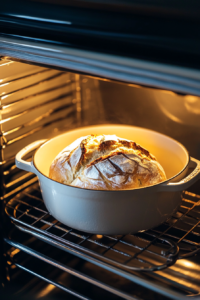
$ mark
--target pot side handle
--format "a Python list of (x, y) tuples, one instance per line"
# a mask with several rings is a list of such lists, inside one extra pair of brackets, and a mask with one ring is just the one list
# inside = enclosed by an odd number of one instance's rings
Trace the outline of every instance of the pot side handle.
[(33, 162), (28, 162), (22, 159), (23, 156), (27, 154), (31, 151), (37, 148), (47, 140), (45, 139), (41, 140), (39, 140), (34, 142), (27, 146), (17, 153), (16, 157), (15, 158), (15, 163), (18, 168), (29, 172), (35, 173), (35, 169), (33, 165)]
[(200, 161), (194, 158), (190, 157), (189, 167), (194, 167), (194, 170), (186, 177), (180, 181), (178, 182), (171, 183), (169, 182), (165, 184), (161, 184), (159, 190), (160, 191), (173, 191), (171, 192), (181, 191), (186, 189), (192, 185), (194, 183), (200, 178)]

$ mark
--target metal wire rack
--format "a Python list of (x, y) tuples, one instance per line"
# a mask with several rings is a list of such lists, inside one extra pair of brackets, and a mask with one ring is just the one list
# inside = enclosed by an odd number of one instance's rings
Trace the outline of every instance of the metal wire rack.
[(153, 271), (163, 269), (170, 265), (174, 264), (177, 258), (184, 258), (194, 254), (200, 250), (200, 244), (199, 240), (200, 232), (200, 196), (191, 193), (187, 191), (183, 193), (182, 203), (178, 211), (166, 222), (152, 230), (124, 236), (112, 236), (87, 234), (73, 229), (66, 226), (55, 219), (47, 212), (42, 199), (38, 183), (36, 183), (19, 194), (7, 203), (6, 207), (6, 211), (8, 215), (21, 230), (27, 231), (59, 247), (65, 245), (78, 250), (79, 255), (89, 255), (101, 261), (132, 271)]
[(177, 212), (166, 222), (156, 228), (152, 231), (162, 235), (162, 237), (168, 237), (174, 241), (179, 247), (179, 254), (178, 259), (185, 258), (192, 256), (200, 251), (200, 195), (195, 194), (184, 190), (182, 197), (182, 203)]
[[(134, 274), (123, 271), (121, 275), (115, 267), (102, 270), (102, 265), (97, 267), (93, 264), (83, 263), (83, 260), (74, 257), (74, 263), (71, 264), (72, 256), (68, 258), (65, 252), (61, 251), (55, 247), (50, 246), (43, 242), (38, 245), (38, 239), (30, 238), (30, 242), (26, 241), (26, 246), (12, 239), (4, 238), (5, 242), (12, 247), (7, 252), (9, 256), (9, 262), (12, 268), (13, 265), (49, 283), (70, 294), (72, 294), (81, 299), (91, 299), (86, 296), (85, 292), (92, 287), (92, 299), (102, 299), (104, 297), (107, 299), (116, 299), (114, 295), (124, 299), (132, 300), (151, 299), (163, 299), (186, 300), (188, 299), (187, 295), (191, 295), (191, 291), (197, 293), (196, 289), (188, 288), (176, 282), (172, 283), (176, 290), (174, 290), (169, 288), (159, 282), (149, 282), (149, 278), (142, 275), (145, 274)], [(95, 298), (93, 298), (94, 286), (95, 286), (111, 294), (107, 294), (102, 297), (102, 292), (97, 296), (95, 291)], [(69, 275), (73, 277), (73, 286), (66, 284), (70, 282)], [(83, 289), (80, 289), (80, 280), (84, 280)], [(54, 266), (55, 276), (51, 276), (52, 273)], [(59, 277), (59, 271), (63, 271), (61, 277)], [(79, 287), (78, 292), (75, 287)], [(64, 279), (67, 275), (68, 280)], [(33, 243), (37, 242), (37, 246)], [(90, 288), (87, 284), (91, 284)]]
[[(86, 287), (89, 288), (89, 284), (95, 285), (96, 287), (101, 288), (106, 291), (119, 297), (125, 299), (134, 300), (138, 299), (126, 292), (110, 285), (104, 281), (91, 277), (91, 275), (86, 274), (82, 271), (76, 269), (67, 265), (66, 261), (64, 263), (53, 258), (45, 255), (40, 252), (19, 243), (13, 240), (5, 239), (6, 243), (13, 247), (11, 249), (11, 254), (12, 258), (10, 259), (14, 265), (23, 270), (49, 283), (70, 294), (74, 295), (78, 298), (83, 299), (91, 299), (86, 296), (76, 290), (72, 289), (70, 286), (66, 286), (66, 280), (63, 281), (60, 277), (61, 283), (57, 276), (49, 276), (50, 270), (52, 270), (52, 267), (55, 267), (59, 274), (59, 270), (64, 271), (65, 274), (69, 274), (73, 277), (73, 281), (77, 279), (84, 280), (84, 286), (88, 286)], [(20, 259), (15, 257), (21, 252), (22, 250), (26, 261), (25, 265)], [(33, 267), (32, 263), (32, 259), (35, 263)], [(40, 260), (39, 265), (37, 260)], [(64, 254), (61, 253), (59, 257)], [(31, 257), (31, 265), (29, 259), (30, 259)], [(27, 260), (27, 254), (29, 257)], [(77, 285), (79, 286), (80, 282)], [(51, 254), (52, 257), (52, 251)]]

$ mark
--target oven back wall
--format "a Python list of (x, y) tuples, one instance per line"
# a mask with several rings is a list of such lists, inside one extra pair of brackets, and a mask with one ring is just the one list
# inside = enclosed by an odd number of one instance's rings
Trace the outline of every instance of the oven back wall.
[[(99, 88), (102, 101), (101, 105), (105, 113), (103, 122), (112, 123), (119, 123), (128, 124), (151, 129), (167, 135), (179, 141), (186, 147), (192, 157), (200, 158), (200, 97), (188, 95), (179, 95), (173, 92), (131, 85), (120, 84), (106, 81), (99, 81)], [(82, 90), (85, 95), (85, 97), (91, 93), (88, 92), (84, 92), (84, 87), (87, 83), (82, 82)]]

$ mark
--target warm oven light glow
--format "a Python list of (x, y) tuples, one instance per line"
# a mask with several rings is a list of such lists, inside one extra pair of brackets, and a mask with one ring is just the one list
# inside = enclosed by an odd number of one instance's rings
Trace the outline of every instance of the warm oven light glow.
[(100, 239), (104, 236), (102, 235), (96, 235), (97, 238)]

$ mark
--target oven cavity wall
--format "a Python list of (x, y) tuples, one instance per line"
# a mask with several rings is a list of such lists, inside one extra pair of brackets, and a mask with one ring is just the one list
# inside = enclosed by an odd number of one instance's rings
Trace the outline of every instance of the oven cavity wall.
[[(3, 236), (8, 236), (11, 225), (5, 214), (5, 205), (7, 201), (24, 188), (37, 181), (35, 175), (23, 171), (16, 168), (15, 161), (15, 155), (25, 146), (39, 139), (47, 139), (52, 137), (75, 126), (80, 123), (81, 98), (77, 99), (77, 93), (80, 93), (79, 86), (80, 77), (72, 73), (47, 68), (10, 60), (4, 57), (0, 59), (0, 97), (1, 101), (0, 112), (0, 133), (1, 137), (0, 146), (0, 175), (1, 179), (0, 184), (0, 212), (1, 216), (0, 223), (0, 256), (1, 282), (3, 286), (10, 280), (10, 273), (3, 241)], [(30, 160), (33, 153), (30, 153), (26, 159)]]

